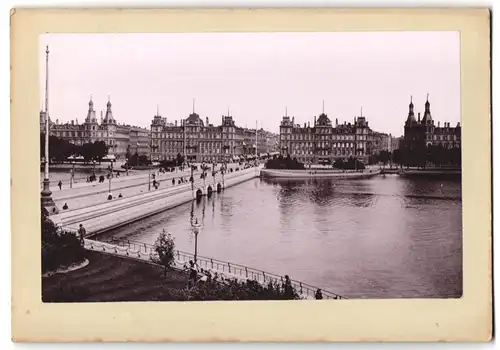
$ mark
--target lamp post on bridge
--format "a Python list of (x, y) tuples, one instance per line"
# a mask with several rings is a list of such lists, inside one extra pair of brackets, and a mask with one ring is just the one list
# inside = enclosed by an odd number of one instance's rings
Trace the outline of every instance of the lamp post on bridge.
[(153, 163), (152, 160), (152, 152), (158, 148), (158, 147), (159, 146), (152, 143), (149, 145), (150, 149), (150, 163), (152, 163), (148, 165), (148, 171), (149, 169), (148, 178), (148, 190), (151, 190), (151, 168)]
[(190, 169), (191, 173), (190, 179), (192, 191), (194, 191), (194, 166), (192, 165), (190, 165)]
[(92, 160), (93, 166), (93, 177), (94, 181), (96, 179), (95, 168), (96, 163), (95, 159)]
[(110, 163), (110, 169), (109, 186), (109, 195), (111, 195), (111, 187), (113, 175), (113, 168), (114, 160), (111, 159), (110, 161), (111, 165)]
[(200, 227), (201, 229), (201, 224), (198, 223), (198, 219), (196, 217), (195, 222), (191, 222), (191, 224), (194, 236), (195, 236), (195, 244), (194, 257), (194, 261), (196, 265), (197, 259), (197, 239), (199, 232)]

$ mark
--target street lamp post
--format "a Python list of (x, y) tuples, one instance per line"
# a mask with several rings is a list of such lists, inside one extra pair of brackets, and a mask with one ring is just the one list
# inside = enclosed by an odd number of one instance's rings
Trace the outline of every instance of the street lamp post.
[(126, 158), (126, 165), (125, 163), (126, 167), (126, 174), (128, 177), (129, 173), (128, 169), (129, 165), (128, 163), (129, 159), (127, 158)]
[(41, 192), (41, 203), (42, 207), (46, 209), (49, 214), (54, 214), (58, 212), (58, 209), (53, 200), (51, 196), (52, 193), (50, 189), (49, 170), (49, 142), (50, 130), (48, 100), (48, 66), (49, 50), (47, 45), (46, 50), (46, 70), (45, 103), (45, 146), (44, 169), (44, 173), (43, 188)]
[(92, 159), (93, 167), (93, 175), (94, 181), (96, 176), (95, 171), (95, 167), (96, 163), (95, 158), (93, 161)]
[(196, 265), (197, 259), (197, 239), (201, 225), (202, 224), (199, 224), (197, 219), (196, 218), (194, 224), (193, 222), (191, 223), (193, 231), (195, 238), (195, 244), (194, 257), (194, 261)]
[(152, 153), (153, 149), (159, 148), (158, 147), (158, 146), (151, 143), (150, 146), (150, 163), (151, 163), (148, 167), (149, 172), (148, 179), (148, 190), (151, 190), (151, 175), (152, 157)]
[(190, 165), (191, 174), (190, 181), (191, 179), (191, 183), (192, 191), (194, 191), (194, 180), (195, 182), (194, 175), (194, 170), (193, 165)]
[(114, 164), (113, 160), (111, 160), (110, 169), (109, 186), (109, 194), (111, 194), (111, 186), (113, 175), (113, 162)]
[(75, 161), (72, 161), (72, 169), (70, 181), (70, 188), (72, 188), (72, 186), (74, 179), (74, 175)]

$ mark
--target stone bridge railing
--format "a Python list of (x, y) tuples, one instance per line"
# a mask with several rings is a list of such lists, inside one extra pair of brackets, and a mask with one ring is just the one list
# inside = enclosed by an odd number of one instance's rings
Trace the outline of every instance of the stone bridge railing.
[[(201, 256), (197, 255), (197, 260), (198, 266), (204, 271), (208, 271), (221, 277), (230, 279), (235, 278), (241, 280), (253, 280), (265, 285), (270, 282), (279, 283), (284, 281), (284, 277), (271, 273), (241, 265)], [(151, 262), (151, 257), (155, 255), (155, 250), (153, 245), (148, 244), (136, 241), (112, 237), (110, 238), (94, 238), (94, 240), (85, 239), (85, 248), (89, 250), (98, 251), (119, 256), (122, 256), (144, 261)], [(307, 299), (313, 299), (318, 288), (296, 280), (291, 280), (292, 285), (302, 298)], [(194, 260), (195, 255), (177, 250), (175, 253), (175, 268), (185, 268), (190, 260)], [(324, 299), (347, 299), (347, 298), (337, 294), (322, 289), (322, 294)]]

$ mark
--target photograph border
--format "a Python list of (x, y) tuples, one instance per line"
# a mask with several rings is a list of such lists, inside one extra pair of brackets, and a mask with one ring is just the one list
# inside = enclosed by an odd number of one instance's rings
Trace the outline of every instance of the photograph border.
[[(11, 11), (11, 109), (12, 337), (14, 341), (60, 342), (67, 341), (376, 341), (489, 341), (492, 335), (492, 236), (490, 74), (490, 13), (488, 9), (316, 9), (15, 9)], [(460, 31), (461, 93), (462, 158), (463, 259), (463, 297), (458, 299), (429, 299), (261, 301), (67, 303), (41, 303), (39, 126), (37, 122), (40, 105), (40, 50), (39, 35), (49, 33), (85, 33), (236, 32), (320, 32), (343, 31), (432, 31)]]

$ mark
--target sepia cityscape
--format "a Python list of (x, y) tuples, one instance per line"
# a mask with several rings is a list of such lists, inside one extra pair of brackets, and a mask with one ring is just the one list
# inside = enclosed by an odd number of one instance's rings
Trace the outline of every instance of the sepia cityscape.
[[(178, 95), (192, 103), (181, 117), (161, 111), (161, 103), (145, 106), (151, 117), (134, 119), (115, 112), (128, 110), (136, 101), (122, 97), (114, 103), (114, 94), (85, 94), (88, 103), (70, 107), (81, 111), (81, 118), (69, 118), (48, 109), (65, 97), (49, 95), (49, 86), (61, 84), (52, 78), (51, 45), (43, 49), (43, 103), (39, 114), (40, 132), (42, 247), (42, 298), (44, 302), (229, 300), (397, 298), (459, 298), (462, 294), (461, 164), (461, 127), (459, 118), (434, 113), (431, 103), (444, 111), (441, 101), (451, 95), (450, 90), (435, 88), (449, 79), (430, 74), (437, 81), (427, 82), (397, 99), (397, 107), (382, 105), (396, 117), (378, 116), (368, 112), (361, 92), (355, 116), (336, 114), (335, 101), (342, 98), (318, 99), (297, 115), (289, 105), (266, 107), (273, 110), (273, 117), (258, 117), (231, 107), (215, 116), (196, 96)], [(363, 65), (375, 63), (378, 44), (366, 48), (360, 43), (360, 49), (375, 55)], [(440, 50), (425, 33), (420, 45)], [(448, 67), (459, 59), (453, 54), (438, 64)], [(441, 43), (454, 43), (455, 36), (443, 36)], [(129, 41), (134, 39), (116, 38), (117, 48)], [(202, 79), (183, 72), (178, 79)], [(434, 86), (434, 94), (426, 93), (425, 86)], [(394, 67), (383, 64), (386, 76)], [(147, 72), (148, 62), (136, 65)], [(255, 51), (266, 57), (269, 51)], [(249, 107), (256, 100), (248, 96)], [(182, 44), (191, 49), (197, 44)]]

